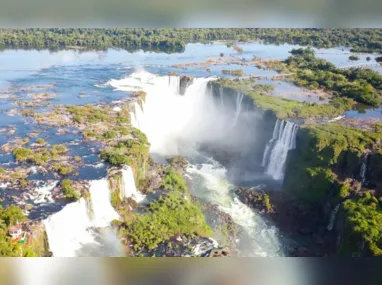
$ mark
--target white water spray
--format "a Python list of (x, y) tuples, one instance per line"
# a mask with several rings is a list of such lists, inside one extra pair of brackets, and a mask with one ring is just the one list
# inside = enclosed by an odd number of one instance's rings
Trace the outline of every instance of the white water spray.
[(279, 136), (280, 125), (282, 121), (278, 119), (277, 120), (274, 129), (273, 133), (272, 138), (267, 144), (265, 149), (262, 161), (262, 167), (264, 167), (267, 165), (269, 158), (270, 152), (274, 144), (278, 138)]
[[(274, 147), (269, 146), (271, 149), (268, 163), (266, 173), (272, 177), (276, 180), (282, 180), (284, 176), (285, 164), (287, 156), (289, 150), (296, 148), (296, 143), (297, 125), (291, 122), (281, 120), (280, 123), (276, 122), (274, 133), (275, 135), (277, 132), (277, 141), (271, 140)], [(263, 157), (264, 165), (266, 164), (267, 157)], [(266, 148), (265, 151), (269, 153), (269, 149)]]
[(39, 204), (49, 203), (53, 203), (54, 201), (52, 197), (52, 190), (57, 186), (58, 182), (56, 181), (52, 182), (52, 183), (39, 187), (36, 188), (31, 195), (30, 199), (34, 200), (34, 203)]
[[(211, 89), (206, 87), (211, 78), (195, 78), (182, 97), (178, 92), (167, 75), (162, 77), (149, 75), (144, 70), (133, 74), (127, 78), (109, 81), (110, 85), (119, 90), (130, 91), (139, 84), (140, 88), (146, 92), (146, 99), (143, 105), (143, 111), (135, 105), (135, 113), (131, 114), (133, 125), (146, 134), (150, 143), (150, 151), (162, 156), (175, 155), (187, 153), (193, 157), (192, 153), (197, 151), (184, 150), (192, 147), (199, 142), (216, 142), (220, 140), (229, 138), (235, 143), (242, 143), (243, 137), (232, 136), (232, 123), (237, 124), (234, 129), (238, 130), (237, 134), (242, 133), (241, 124), (237, 123), (242, 109), (243, 94), (237, 94), (236, 103), (233, 107), (233, 112), (222, 112), (223, 94), (219, 93), (221, 104), (217, 104), (211, 93)], [(209, 201), (220, 206), (221, 210), (231, 215), (236, 223), (244, 227), (251, 239), (251, 252), (246, 253), (250, 256), (276, 256), (281, 254), (280, 245), (278, 241), (276, 229), (266, 224), (261, 217), (231, 194), (232, 186), (227, 182), (226, 171), (222, 166), (214, 167), (215, 161), (211, 159), (200, 167), (191, 165), (187, 171), (188, 175), (193, 176), (193, 181), (200, 180), (196, 188), (197, 196), (206, 196)]]
[(113, 219), (119, 219), (118, 215), (112, 207), (110, 201), (110, 193), (106, 179), (101, 180), (91, 181), (89, 190), (91, 198), (91, 205), (88, 205), (87, 201), (83, 198), (67, 205), (60, 211), (48, 217), (44, 222), (48, 238), (50, 249), (55, 257), (75, 257), (84, 245), (91, 244), (97, 244), (97, 242), (91, 228), (98, 227), (108, 227)]
[(133, 172), (131, 167), (129, 166), (125, 166), (122, 171), (122, 182), (120, 196), (121, 199), (130, 197), (132, 198), (138, 203), (144, 200), (146, 195), (142, 195), (136, 188)]
[(238, 95), (237, 93), (236, 102), (236, 110), (234, 120), (233, 126), (236, 126), (238, 119), (241, 113), (242, 105), (242, 101), (244, 96), (243, 93), (239, 93)]
[(226, 169), (213, 160), (211, 163), (206, 163), (197, 166), (191, 165), (187, 168), (187, 173), (193, 178), (194, 190), (197, 196), (219, 205), (220, 209), (231, 216), (235, 223), (243, 227), (251, 239), (251, 249), (244, 253), (247, 256), (278, 256), (282, 254), (280, 244), (277, 237), (277, 232), (276, 228), (266, 225), (262, 218), (246, 205), (240, 201), (237, 197), (233, 197), (231, 192), (234, 187), (227, 181), (226, 174)]
[[(212, 127), (217, 131), (216, 114), (212, 98), (205, 100), (207, 92), (207, 83), (212, 79), (206, 78), (195, 78), (188, 88), (183, 96), (180, 96), (179, 89), (174, 85), (179, 84), (179, 77), (169, 76), (156, 76), (144, 71), (132, 73), (129, 77), (118, 80), (110, 80), (108, 84), (117, 90), (130, 91), (135, 91), (138, 89), (145, 91), (147, 95), (142, 110), (136, 102), (134, 106), (135, 111), (131, 113), (132, 124), (146, 134), (151, 144), (150, 152), (171, 155), (177, 155), (179, 151), (178, 146), (178, 141), (196, 137), (203, 141), (203, 137), (210, 136)], [(196, 116), (198, 112), (205, 115)]]
[(110, 200), (110, 192), (108, 183), (107, 179), (101, 179), (99, 180), (94, 180), (90, 182), (90, 186), (89, 191), (91, 198), (91, 204), (92, 222), (93, 226), (98, 227), (105, 227), (109, 226), (111, 221), (115, 219), (119, 219), (119, 215), (112, 206)]

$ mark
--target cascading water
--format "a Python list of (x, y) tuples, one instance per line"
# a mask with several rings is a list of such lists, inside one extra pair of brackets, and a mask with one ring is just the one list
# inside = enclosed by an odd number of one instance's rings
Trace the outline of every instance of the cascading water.
[(52, 190), (57, 186), (58, 182), (56, 181), (55, 181), (51, 183), (40, 187), (37, 187), (33, 192), (31, 196), (32, 200), (34, 197), (34, 203), (39, 204), (49, 203), (53, 203), (54, 201), (52, 197)]
[[(225, 138), (238, 137), (232, 135), (231, 128), (226, 126), (232, 126), (232, 120), (236, 124), (235, 129), (240, 130), (241, 126), (238, 122), (242, 108), (243, 94), (238, 94), (233, 112), (226, 112), (222, 111), (223, 101), (223, 93), (219, 94), (221, 102), (217, 105), (207, 84), (211, 79), (207, 78), (195, 78), (189, 86), (183, 96), (177, 93), (177, 89), (169, 83), (169, 76), (161, 77), (147, 74), (144, 70), (119, 80), (112, 80), (108, 83), (117, 90), (134, 91), (138, 81), (141, 89), (147, 93), (142, 113), (135, 105), (135, 113), (131, 114), (132, 124), (146, 134), (150, 143), (150, 150), (152, 154), (159, 154), (162, 158), (171, 155), (184, 155), (192, 162), (197, 156), (199, 161), (187, 168), (187, 174), (193, 179), (194, 189), (193, 194), (220, 206), (221, 210), (231, 215), (235, 222), (243, 227), (251, 239), (251, 248), (245, 254), (249, 256), (272, 256), (283, 255), (277, 236), (277, 230), (273, 227), (266, 224), (264, 220), (247, 206), (233, 196), (232, 187), (227, 180), (225, 167), (219, 166), (215, 167), (217, 162), (200, 154), (195, 146), (200, 142), (210, 141), (214, 143), (221, 140), (223, 133)], [(242, 143), (243, 137), (239, 137), (235, 142)]]
[[(195, 136), (195, 133), (202, 135), (198, 130), (202, 125), (207, 130), (207, 125), (217, 123), (212, 120), (208, 122), (194, 114), (198, 110), (202, 112), (209, 108), (209, 104), (203, 104), (207, 89), (207, 83), (212, 79), (204, 78), (195, 78), (186, 91), (184, 96), (180, 96), (179, 89), (173, 86), (173, 82), (179, 82), (171, 76), (156, 76), (144, 71), (140, 71), (120, 80), (112, 80), (108, 83), (117, 90), (128, 91), (136, 91), (138, 87), (146, 92), (146, 98), (143, 104), (144, 113), (136, 102), (134, 106), (135, 111), (131, 113), (132, 124), (146, 134), (150, 142), (152, 152), (170, 155), (178, 155), (178, 141)], [(214, 113), (209, 114), (212, 117)]]
[(105, 227), (109, 226), (111, 221), (120, 218), (111, 205), (110, 200), (110, 193), (106, 179), (91, 181), (89, 191), (90, 193), (91, 205), (82, 197), (76, 202), (71, 203), (67, 205), (60, 211), (50, 216), (44, 221), (49, 243), (49, 247), (55, 257), (72, 257), (76, 256), (83, 246), (89, 244), (97, 244), (94, 233), (91, 230), (91, 228)]
[(91, 217), (93, 226), (98, 227), (105, 227), (109, 226), (112, 220), (119, 219), (119, 215), (112, 206), (110, 200), (110, 192), (108, 183), (107, 179), (96, 180), (90, 181), (89, 191), (91, 198)]
[(133, 172), (131, 167), (129, 166), (125, 166), (122, 171), (122, 182), (120, 196), (121, 199), (130, 197), (132, 198), (138, 203), (144, 200), (146, 195), (142, 195), (136, 188)]
[(368, 153), (363, 156), (362, 163), (360, 171), (360, 175), (362, 184), (364, 184), (366, 180), (367, 163), (369, 154)]
[(226, 174), (226, 169), (220, 165), (215, 161), (210, 159), (208, 162), (196, 165), (191, 165), (187, 168), (187, 172), (192, 179), (195, 194), (203, 199), (213, 203), (218, 204), (220, 209), (231, 216), (235, 223), (243, 227), (250, 238), (250, 246), (242, 253), (246, 256), (278, 256), (282, 254), (281, 246), (277, 237), (277, 230), (273, 227), (267, 225), (262, 218), (236, 197), (233, 196), (232, 191), (234, 186), (227, 181)]
[(236, 102), (236, 110), (234, 120), (233, 126), (236, 126), (237, 122), (241, 112), (242, 106), (242, 102), (244, 95), (243, 93), (239, 93), (238, 95), (237, 93)]
[(329, 221), (327, 228), (328, 231), (331, 231), (333, 228), (336, 216), (339, 210), (340, 206), (340, 204), (338, 204), (333, 210), (331, 213)]
[(224, 112), (225, 108), (223, 93), (223, 89), (221, 86), (219, 89), (219, 94), (221, 106)]
[(171, 90), (173, 90), (174, 93), (179, 94), (180, 94), (180, 77), (178, 76), (169, 76), (169, 86)]
[(275, 141), (277, 140), (279, 136), (279, 131), (282, 120), (277, 119), (274, 129), (273, 133), (272, 138), (267, 144), (265, 149), (262, 161), (262, 167), (264, 167), (266, 166), (269, 159), (269, 155), (271, 150), (273, 146)]
[(287, 156), (289, 150), (296, 148), (296, 143), (297, 125), (291, 122), (281, 120), (276, 122), (274, 133), (275, 135), (277, 132), (277, 139), (269, 142), (273, 144), (273, 146), (265, 149), (264, 156), (267, 155), (266, 152), (270, 153), (269, 159), (267, 164), (267, 157), (263, 158), (264, 166), (267, 165), (266, 173), (272, 177), (276, 180), (282, 180), (284, 176), (285, 164)]
[(78, 201), (67, 205), (60, 211), (52, 215), (45, 220), (44, 223), (46, 230), (50, 249), (55, 257), (76, 257), (76, 251), (80, 249), (83, 244), (94, 242), (94, 238), (88, 230), (92, 225), (90, 218), (89, 219), (87, 204), (84, 198), (82, 198)]

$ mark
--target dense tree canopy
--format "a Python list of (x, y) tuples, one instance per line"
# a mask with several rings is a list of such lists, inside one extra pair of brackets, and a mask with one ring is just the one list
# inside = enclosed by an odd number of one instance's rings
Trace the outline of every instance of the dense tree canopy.
[[(19, 257), (23, 255), (23, 251), (21, 249), (20, 245), (12, 241), (8, 234), (8, 227), (17, 222), (23, 223), (26, 219), (26, 218), (21, 209), (15, 205), (12, 205), (3, 209), (0, 205), (0, 256), (3, 257), (7, 256), (8, 257)], [(29, 255), (29, 251), (28, 252)]]
[(255, 40), (264, 40), (265, 42), (278, 44), (285, 43), (322, 47), (347, 46), (358, 52), (382, 52), (382, 30), (378, 29), (241, 29), (146, 29), (140, 28), (122, 29), (118, 28), (102, 29), (94, 29), (52, 28), (50, 29), (0, 29), (0, 47), (7, 48), (49, 48), (54, 49), (74, 46), (94, 48), (121, 47), (129, 50), (144, 49), (171, 52), (184, 50), (185, 43), (197, 41), (224, 40), (236, 40), (240, 41)]
[(300, 86), (306, 87), (310, 89), (316, 89), (321, 88), (331, 92), (335, 95), (342, 97), (346, 97), (351, 98), (358, 102), (375, 106), (379, 106), (381, 102), (380, 95), (382, 88), (382, 76), (377, 72), (370, 69), (357, 68), (345, 69), (338, 68), (333, 64), (323, 59), (316, 58), (312, 49), (309, 48), (305, 49), (295, 49), (291, 51), (291, 55), (285, 62), (290, 70), (296, 73), (295, 79), (295, 83)]

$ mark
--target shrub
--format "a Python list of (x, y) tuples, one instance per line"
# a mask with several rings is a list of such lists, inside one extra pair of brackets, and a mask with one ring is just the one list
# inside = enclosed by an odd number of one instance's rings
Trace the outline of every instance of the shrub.
[(122, 152), (117, 149), (105, 149), (107, 150), (102, 150), (100, 155), (101, 159), (102, 159), (109, 163), (113, 166), (122, 166), (120, 165), (128, 164), (129, 160), (128, 156), (122, 153)]
[(72, 181), (68, 179), (64, 179), (61, 183), (61, 188), (64, 194), (67, 199), (76, 200), (78, 200), (80, 197), (80, 195), (76, 192), (72, 186)]
[(162, 187), (169, 190), (177, 191), (182, 193), (186, 193), (187, 189), (185, 182), (181, 174), (177, 173), (172, 167), (170, 167), (166, 169)]
[(36, 142), (41, 145), (42, 145), (46, 143), (44, 139), (41, 138), (37, 138)]
[(107, 131), (104, 133), (103, 134), (103, 138), (108, 139), (112, 139), (116, 137), (117, 135), (117, 133), (115, 131), (111, 130), (112, 131)]
[(359, 198), (349, 199), (344, 202), (345, 216), (346, 220), (351, 226), (352, 231), (359, 236), (365, 241), (372, 255), (378, 256), (382, 256), (382, 248), (381, 244), (382, 238), (382, 210), (381, 205), (377, 198), (370, 194), (371, 193), (366, 193), (364, 197)]
[(133, 136), (140, 140), (141, 143), (145, 144), (149, 144), (147, 137), (147, 136), (138, 129), (134, 128), (132, 132)]
[(360, 59), (358, 56), (352, 55), (350, 57), (349, 55), (349, 60), (356, 61)]
[(90, 130), (84, 130), (82, 133), (85, 138), (89, 138), (96, 137), (97, 135), (94, 131)]
[(160, 197), (157, 201), (151, 202), (149, 206), (150, 212), (142, 215), (138, 215), (136, 220), (131, 222), (127, 223), (127, 230), (124, 232), (127, 236), (134, 244), (134, 249), (138, 251), (146, 248), (150, 250), (154, 249), (162, 242), (177, 234), (183, 234), (191, 237), (195, 235), (202, 236), (207, 236), (211, 235), (211, 230), (207, 224), (199, 206), (189, 200), (184, 199), (183, 194), (175, 191)]
[(243, 70), (239, 69), (233, 70), (224, 70), (223, 68), (222, 73), (225, 74), (229, 74), (235, 76), (243, 76)]
[(30, 149), (24, 148), (17, 148), (12, 152), (15, 157), (16, 161), (23, 162), (31, 159), (31, 157), (33, 157), (34, 152)]
[(130, 129), (128, 127), (122, 126), (118, 126), (114, 128), (114, 131), (120, 133), (122, 135), (126, 135), (130, 134)]
[(4, 209), (0, 207), (0, 219), (4, 221), (7, 226), (14, 224), (18, 223), (16, 222), (22, 223), (27, 220), (27, 219), (23, 212), (19, 207), (15, 205), (12, 205), (5, 208)]
[(65, 154), (68, 150), (66, 146), (62, 144), (56, 144), (58, 145), (53, 145), (51, 149), (51, 153), (55, 155), (56, 154), (61, 154), (59, 155)]
[(35, 113), (35, 111), (31, 109), (23, 109), (22, 111), (22, 115), (25, 116), (27, 116), (34, 117)]
[(74, 170), (72, 166), (71, 165), (65, 164), (54, 163), (52, 166), (52, 169), (60, 174), (65, 176), (73, 172)]

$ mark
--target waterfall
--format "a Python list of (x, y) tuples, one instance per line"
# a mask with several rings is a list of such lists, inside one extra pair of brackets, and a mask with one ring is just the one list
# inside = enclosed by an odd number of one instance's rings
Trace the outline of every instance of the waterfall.
[(219, 89), (219, 95), (222, 109), (225, 110), (225, 107), (223, 95), (223, 90), (221, 86)]
[(169, 86), (172, 91), (177, 94), (180, 94), (180, 77), (178, 76), (169, 76)]
[(362, 184), (364, 184), (366, 179), (366, 175), (367, 167), (368, 158), (369, 154), (368, 153), (363, 156), (362, 163), (360, 171), (360, 175)]
[(93, 243), (94, 239), (90, 232), (87, 230), (91, 225), (91, 221), (88, 215), (87, 203), (83, 197), (79, 201), (66, 205), (61, 211), (54, 214), (47, 218), (44, 222), (48, 238), (50, 249), (56, 257), (72, 257), (76, 256), (76, 251), (81, 248), (82, 244)]
[(236, 109), (235, 114), (233, 127), (234, 126), (236, 125), (241, 112), (242, 105), (242, 101), (244, 96), (243, 93), (239, 93), (238, 95), (237, 93), (236, 102)]
[(96, 227), (104, 227), (109, 226), (111, 221), (120, 218), (111, 205), (110, 200), (110, 193), (107, 181), (106, 179), (91, 181), (89, 191), (90, 192), (91, 206), (83, 197), (77, 201), (66, 205), (62, 210), (48, 217), (44, 222), (48, 238), (50, 249), (55, 257), (72, 257), (76, 256), (78, 251), (85, 245), (90, 244), (97, 244), (95, 237), (90, 229)]
[[(147, 95), (144, 103), (143, 101), (143, 111), (136, 103), (134, 104), (135, 112), (130, 112), (132, 125), (138, 128), (147, 135), (151, 145), (150, 148), (151, 152), (169, 155), (178, 155), (178, 141), (199, 135), (210, 135), (210, 130), (212, 125), (217, 126), (212, 96), (206, 96), (207, 93), (207, 84), (212, 78), (195, 78), (185, 91), (184, 95), (180, 97), (179, 90), (179, 76), (156, 76), (145, 71), (139, 71), (126, 78), (118, 80), (110, 80), (108, 84), (117, 90), (129, 92), (139, 89), (145, 91)], [(208, 115), (207, 121), (201, 114)], [(199, 130), (210, 128), (203, 133)], [(201, 115), (195, 115), (198, 111)], [(208, 97), (209, 100), (204, 99)]]
[[(259, 215), (249, 207), (241, 202), (232, 194), (233, 186), (228, 182), (226, 169), (220, 166), (214, 167), (213, 158), (206, 157), (198, 151), (198, 145), (205, 143), (217, 144), (222, 140), (225, 146), (230, 145), (238, 150), (244, 145), (243, 141), (248, 138), (249, 133), (246, 125), (237, 123), (242, 112), (244, 95), (239, 93), (232, 99), (233, 107), (229, 105), (230, 101), (223, 101), (223, 90), (219, 91), (220, 100), (214, 97), (208, 84), (214, 78), (195, 78), (186, 90), (184, 95), (180, 96), (174, 88), (171, 79), (167, 76), (148, 76), (145, 71), (139, 71), (125, 78), (108, 82), (117, 90), (128, 91), (134, 90), (136, 82), (140, 82), (140, 88), (145, 91), (147, 95), (144, 104), (143, 112), (137, 112), (131, 114), (132, 124), (146, 134), (150, 144), (150, 151), (153, 156), (162, 158), (172, 155), (181, 155), (187, 157), (191, 163), (186, 172), (193, 181), (193, 194), (210, 202), (219, 205), (220, 209), (231, 216), (236, 223), (244, 227), (250, 241), (243, 241), (243, 245), (249, 251), (244, 254), (251, 256), (277, 256), (283, 253), (278, 240), (277, 229), (271, 226)], [(123, 195), (128, 196), (135, 191), (133, 186), (128, 186), (133, 180), (126, 168), (124, 180), (125, 186)], [(151, 79), (148, 83), (143, 80), (132, 80), (139, 77)], [(226, 109), (231, 108), (226, 112), (222, 110), (223, 104)], [(196, 161), (205, 161), (195, 165)], [(233, 128), (233, 122), (238, 124)]]
[(268, 161), (269, 157), (270, 151), (274, 143), (278, 138), (279, 137), (279, 133), (280, 125), (282, 121), (278, 119), (277, 119), (273, 132), (272, 138), (271, 139), (267, 144), (265, 148), (265, 149), (262, 161), (262, 167), (265, 167)]
[(91, 198), (92, 222), (94, 227), (105, 227), (110, 225), (110, 221), (114, 220), (119, 218), (119, 216), (112, 206), (110, 200), (110, 192), (108, 182), (106, 178), (103, 179), (91, 181), (89, 190)]
[[(266, 173), (272, 177), (276, 180), (282, 180), (284, 176), (284, 172), (285, 164), (287, 156), (289, 150), (296, 148), (296, 143), (297, 125), (291, 122), (281, 120), (276, 123), (274, 131), (274, 136), (275, 138), (277, 133), (277, 138), (267, 148), (267, 146), (264, 153), (265, 159), (263, 156), (264, 167), (267, 164), (266, 172)], [(267, 159), (269, 151), (270, 153), (268, 164), (267, 163)]]
[(327, 230), (330, 231), (333, 229), (334, 224), (336, 216), (340, 207), (340, 204), (338, 204), (333, 210), (331, 213), (328, 226), (327, 225)]
[(122, 182), (120, 196), (121, 199), (130, 197), (132, 198), (138, 203), (144, 200), (146, 195), (142, 195), (136, 188), (133, 172), (131, 167), (129, 166), (125, 166), (122, 171)]

